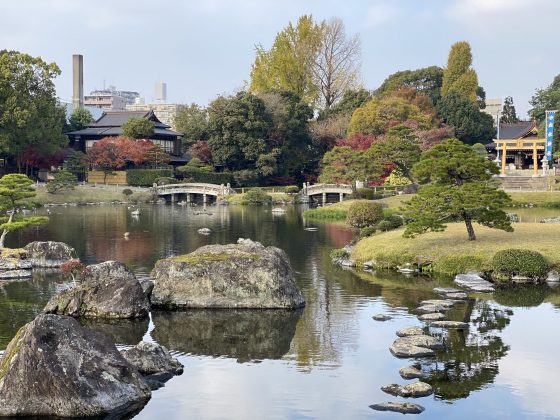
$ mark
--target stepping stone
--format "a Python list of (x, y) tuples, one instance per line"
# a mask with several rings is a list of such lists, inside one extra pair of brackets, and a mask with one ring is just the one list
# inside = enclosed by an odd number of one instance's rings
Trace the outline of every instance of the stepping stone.
[(414, 326), (415, 327), (406, 327), (401, 329), (396, 332), (397, 337), (403, 337), (419, 335), (423, 335), (424, 333), (422, 328)]
[(457, 304), (461, 302), (461, 301), (446, 299), (433, 299), (429, 300), (425, 300), (421, 302), (421, 305), (438, 305), (450, 308)]
[(405, 402), (401, 403), (395, 402), (388, 402), (386, 403), (381, 403), (370, 405), (370, 408), (377, 411), (385, 411), (396, 412), (404, 414), (419, 414), (424, 411), (424, 407), (417, 404)]
[(420, 370), (413, 366), (406, 366), (399, 369), (399, 373), (402, 378), (407, 380), (411, 379), (424, 378), (428, 377), (428, 375)]
[(440, 295), (447, 295), (448, 293), (452, 293), (461, 292), (461, 290), (453, 288), (446, 288), (438, 287), (433, 289), (434, 292)]
[(492, 293), (495, 291), (494, 286), (492, 283), (484, 279), (475, 273), (468, 273), (466, 274), (460, 274), (455, 277), (454, 282), (459, 285), (467, 289), (471, 290), (475, 292), (486, 293)]
[(392, 354), (396, 357), (402, 358), (417, 357), (434, 357), (436, 353), (432, 350), (424, 347), (420, 347), (404, 343), (397, 343), (396, 340), (390, 348), (389, 348)]
[(430, 314), (425, 314), (418, 316), (418, 319), (422, 321), (436, 321), (445, 320), (446, 318), (447, 317), (443, 314), (439, 313), (428, 313)]
[(391, 395), (395, 396), (399, 396), (407, 398), (410, 397), (415, 398), (428, 396), (433, 394), (433, 390), (432, 386), (424, 382), (420, 382), (420, 381), (405, 385), (391, 384), (381, 387), (381, 390)]
[(433, 337), (428, 335), (415, 335), (413, 336), (403, 337), (396, 339), (393, 345), (399, 345), (397, 346), (405, 345), (422, 347), (427, 348), (434, 350), (438, 350), (443, 348), (443, 344)]
[(468, 296), (467, 293), (463, 292), (455, 292), (453, 293), (449, 293), (445, 296), (448, 298), (453, 299), (467, 299)]
[(423, 305), (415, 309), (415, 313), (425, 314), (439, 312), (444, 312), (448, 310), (449, 308), (442, 305), (435, 305), (431, 304), (429, 305)]
[(373, 315), (372, 318), (373, 319), (377, 321), (387, 321), (392, 319), (393, 317), (389, 315), (383, 314), (375, 314), (377, 315)]
[(432, 327), (440, 328), (453, 329), (467, 329), (469, 328), (469, 324), (464, 322), (454, 321), (443, 320), (441, 321), (435, 321), (430, 323), (429, 326)]

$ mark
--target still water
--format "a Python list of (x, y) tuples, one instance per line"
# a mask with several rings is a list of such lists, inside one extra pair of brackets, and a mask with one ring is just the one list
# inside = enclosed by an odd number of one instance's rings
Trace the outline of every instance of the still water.
[[(438, 298), (431, 290), (438, 285), (451, 286), (450, 280), (399, 275), (391, 272), (356, 273), (331, 266), (328, 252), (349, 242), (354, 232), (337, 224), (318, 224), (318, 231), (306, 231), (300, 208), (290, 207), (285, 215), (274, 216), (268, 207), (208, 207), (212, 215), (195, 215), (195, 209), (166, 205), (143, 206), (140, 218), (134, 219), (124, 205), (53, 208), (48, 225), (10, 236), (8, 246), (21, 246), (33, 240), (53, 240), (66, 242), (75, 248), (79, 257), (89, 264), (116, 258), (130, 266), (138, 276), (147, 276), (158, 259), (187, 252), (206, 244), (235, 242), (241, 236), (279, 247), (287, 251), (308, 305), (301, 311), (214, 311), (152, 312), (150, 320), (109, 323), (89, 321), (87, 326), (110, 335), (120, 345), (132, 345), (142, 339), (155, 341), (171, 349), (185, 366), (185, 373), (170, 380), (165, 387), (157, 391), (137, 419), (236, 418), (248, 419), (277, 418), (395, 418), (397, 414), (375, 412), (368, 407), (373, 403), (404, 400), (384, 394), (379, 387), (391, 383), (405, 383), (397, 373), (400, 367), (413, 363), (430, 373), (429, 381), (437, 392), (432, 396), (412, 400), (427, 408), (420, 418), (485, 419), (560, 418), (557, 400), (560, 391), (558, 353), (560, 346), (560, 290), (546, 286), (473, 299), (453, 309), (449, 319), (470, 321), (471, 330), (441, 335), (447, 347), (434, 359), (403, 360), (393, 357), (388, 349), (401, 327), (421, 325), (412, 311), (422, 299)], [(19, 327), (36, 315), (64, 280), (55, 274), (37, 273), (33, 279), (0, 284), (0, 349), (4, 349)], [(394, 319), (379, 323), (370, 318), (376, 313), (390, 313)], [(204, 226), (214, 231), (207, 237), (196, 232)]]

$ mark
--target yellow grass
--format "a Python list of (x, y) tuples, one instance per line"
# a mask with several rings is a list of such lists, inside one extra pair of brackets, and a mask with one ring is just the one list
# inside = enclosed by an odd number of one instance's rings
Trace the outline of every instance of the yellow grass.
[(518, 204), (526, 204), (531, 203), (537, 206), (549, 205), (549, 206), (553, 203), (560, 207), (560, 191), (548, 191), (546, 192), (512, 192), (508, 193), (514, 202)]
[(554, 265), (560, 265), (560, 248), (558, 241), (560, 234), (560, 225), (531, 223), (519, 224), (514, 225), (515, 231), (510, 233), (475, 225), (477, 241), (468, 241), (464, 224), (458, 223), (450, 223), (444, 232), (430, 232), (413, 239), (402, 238), (403, 229), (396, 230), (382, 233), (360, 240), (352, 253), (352, 257), (359, 262), (373, 260), (387, 267), (401, 265), (408, 263), (431, 263), (435, 270), (455, 274), (453, 268), (442, 270), (437, 270), (438, 263), (446, 267), (457, 265), (461, 269), (468, 265), (470, 269), (482, 269), (487, 267), (492, 258), (497, 251), (510, 248), (530, 249), (541, 253)]
[(397, 209), (401, 207), (404, 201), (408, 201), (415, 195), (413, 194), (400, 194), (402, 195), (397, 195), (385, 198), (377, 201), (384, 203), (387, 207), (388, 208), (393, 209)]

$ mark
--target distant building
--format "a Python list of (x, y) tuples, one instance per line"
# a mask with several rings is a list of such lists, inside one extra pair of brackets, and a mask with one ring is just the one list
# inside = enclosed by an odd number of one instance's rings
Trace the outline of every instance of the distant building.
[(159, 120), (152, 110), (147, 111), (113, 111), (103, 112), (100, 118), (93, 123), (87, 125), (84, 129), (67, 133), (70, 140), (70, 146), (77, 150), (86, 152), (98, 141), (106, 137), (116, 137), (123, 134), (122, 125), (132, 118), (144, 118), (154, 123), (154, 134), (149, 138), (153, 143), (158, 145), (171, 156), (171, 164), (179, 165), (183, 164), (188, 160), (183, 157), (181, 142), (181, 135), (170, 129), (169, 125), (165, 124)]
[(140, 97), (139, 93), (134, 91), (122, 91), (118, 90), (113, 86), (109, 86), (109, 89), (98, 90), (94, 90), (84, 97), (84, 105), (103, 109), (107, 110), (124, 111), (127, 104), (134, 104), (135, 100)]
[(162, 82), (157, 82), (155, 85), (155, 92), (154, 101), (157, 103), (163, 103), (167, 102), (167, 87), (166, 83)]
[(494, 121), (494, 126), (496, 126), (496, 123), (499, 113), (501, 113), (503, 105), (502, 104), (502, 99), (500, 98), (492, 98), (490, 99), (486, 99), (486, 107), (482, 111), (492, 116)]
[(182, 109), (184, 105), (169, 103), (158, 103), (146, 104), (137, 103), (126, 106), (126, 110), (131, 111), (153, 111), (159, 120), (173, 129), (176, 129), (174, 120), (176, 116), (180, 109)]

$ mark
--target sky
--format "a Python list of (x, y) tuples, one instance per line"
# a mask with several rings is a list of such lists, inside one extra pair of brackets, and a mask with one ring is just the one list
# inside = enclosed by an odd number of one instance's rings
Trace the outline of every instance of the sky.
[(304, 14), (312, 14), (316, 21), (336, 17), (343, 19), (348, 34), (359, 34), (362, 45), (362, 82), (366, 89), (376, 89), (389, 74), (400, 70), (415, 69), (432, 65), (445, 66), (450, 45), (464, 39), (472, 45), (473, 65), (489, 98), (512, 96), (519, 115), (524, 118), (530, 106), (528, 102), (536, 89), (548, 86), (560, 71), (560, 55), (556, 53), (560, 30), (557, 19), (560, 14), (560, 0), (345, 0), (156, 0), (1, 0), (0, 49), (18, 50), (58, 64), (63, 73), (56, 79), (57, 95), (65, 102), (72, 97), (72, 54), (78, 53), (84, 56), (84, 93), (111, 85), (123, 90), (139, 91), (148, 103), (153, 100), (155, 82), (166, 81), (168, 102), (206, 104), (220, 94), (230, 94), (243, 88), (248, 81), (257, 43), (269, 49), (277, 33)]

